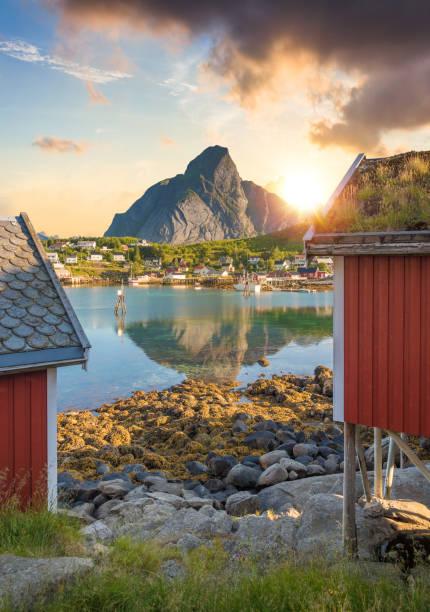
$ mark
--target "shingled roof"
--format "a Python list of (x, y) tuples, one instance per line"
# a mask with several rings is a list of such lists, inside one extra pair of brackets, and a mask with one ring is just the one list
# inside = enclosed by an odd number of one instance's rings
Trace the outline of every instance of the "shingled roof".
[(22, 213), (17, 217), (0, 217), (0, 373), (44, 367), (86, 363), (90, 346), (89, 342), (30, 222), (26, 214)]
[(419, 254), (430, 253), (430, 151), (411, 151), (386, 158), (368, 158), (363, 154), (359, 154), (322, 211), (315, 218), (314, 223), (304, 238), (306, 255), (391, 254)]

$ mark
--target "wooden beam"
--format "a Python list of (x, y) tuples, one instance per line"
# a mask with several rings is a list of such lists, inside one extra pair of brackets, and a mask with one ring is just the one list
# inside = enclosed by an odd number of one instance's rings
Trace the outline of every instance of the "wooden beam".
[(382, 499), (382, 429), (374, 427), (374, 496), (378, 499)]
[(372, 498), (370, 484), (368, 477), (366, 462), (363, 449), (361, 442), (360, 437), (361, 426), (357, 425), (355, 429), (355, 439), (357, 459), (358, 459), (365, 497), (367, 502), (370, 502)]
[(409, 447), (399, 435), (390, 431), (386, 431), (389, 435), (396, 443), (399, 447), (407, 456), (410, 461), (416, 466), (426, 479), (430, 482), (430, 471), (425, 465), (418, 457)]
[[(407, 458), (403, 452), (404, 451), (400, 451), (400, 468), (403, 469), (406, 467), (407, 463)], [(400, 436), (405, 442), (407, 445), (408, 441), (408, 435), (405, 433), (401, 433)]]
[(395, 457), (395, 453), (396, 445), (394, 439), (390, 437), (388, 457), (387, 462), (385, 482), (384, 493), (384, 498), (388, 500), (391, 498), (391, 493), (393, 481), (394, 471)]
[(355, 513), (356, 493), (355, 487), (356, 477), (355, 429), (355, 425), (350, 423), (344, 423), (344, 473), (343, 496), (343, 546), (345, 554), (354, 557), (357, 555), (357, 539)]

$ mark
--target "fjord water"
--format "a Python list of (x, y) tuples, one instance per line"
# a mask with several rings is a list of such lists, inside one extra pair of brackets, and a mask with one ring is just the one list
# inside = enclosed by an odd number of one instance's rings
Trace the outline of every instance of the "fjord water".
[[(263, 372), (267, 375), (278, 373), (311, 374), (316, 365), (322, 364), (332, 368), (332, 310), (333, 296), (331, 291), (316, 293), (284, 292), (266, 292), (246, 298), (240, 292), (205, 289), (199, 291), (181, 287), (144, 287), (126, 288), (127, 313), (124, 319), (113, 314), (117, 291), (117, 286), (70, 288), (66, 290), (92, 345), (87, 373), (78, 365), (59, 369), (58, 402), (59, 411), (69, 408), (93, 408), (120, 397), (127, 397), (135, 390), (162, 389), (178, 383), (187, 377), (217, 382), (237, 380), (243, 383), (254, 380)], [(271, 364), (263, 369), (256, 361), (265, 357)]]

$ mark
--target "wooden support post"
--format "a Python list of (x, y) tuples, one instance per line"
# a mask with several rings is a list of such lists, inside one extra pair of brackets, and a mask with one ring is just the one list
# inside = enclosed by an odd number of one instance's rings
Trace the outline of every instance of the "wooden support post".
[(350, 423), (344, 423), (344, 473), (343, 496), (343, 546), (345, 554), (355, 557), (357, 554), (357, 539), (355, 514), (356, 492), (355, 481), (356, 483), (356, 464), (355, 441), (355, 425)]
[(412, 463), (416, 466), (426, 479), (430, 482), (430, 471), (425, 465), (418, 457), (409, 447), (403, 439), (397, 434), (388, 430), (387, 432), (394, 440), (401, 450), (403, 451), (410, 461)]
[[(407, 466), (407, 459), (403, 451), (400, 451), (400, 468), (403, 469)], [(401, 433), (400, 436), (406, 443), (407, 445), (408, 441), (408, 435), (405, 433)]]
[(363, 487), (367, 503), (370, 502), (372, 498), (370, 485), (368, 477), (366, 462), (363, 449), (361, 442), (360, 437), (361, 426), (356, 425), (355, 430), (355, 437), (356, 451), (359, 464)]
[(395, 455), (396, 445), (394, 439), (390, 437), (389, 449), (387, 463), (385, 481), (384, 494), (384, 498), (388, 500), (391, 498), (391, 494), (394, 472)]
[(375, 498), (380, 499), (382, 498), (382, 429), (374, 427), (374, 494)]

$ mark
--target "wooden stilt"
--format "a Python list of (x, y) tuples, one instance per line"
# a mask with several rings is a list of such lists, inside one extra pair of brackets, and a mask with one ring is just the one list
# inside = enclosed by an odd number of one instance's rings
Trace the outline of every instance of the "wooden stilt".
[(355, 438), (356, 452), (359, 464), (363, 487), (367, 503), (370, 502), (372, 498), (370, 485), (368, 477), (367, 468), (363, 448), (361, 443), (360, 436), (361, 426), (357, 425), (355, 427)]
[[(400, 468), (402, 469), (406, 467), (407, 465), (407, 459), (403, 451), (400, 451)], [(407, 445), (408, 439), (408, 435), (405, 433), (401, 433), (400, 436), (406, 443)]]
[(345, 554), (349, 556), (357, 556), (357, 540), (355, 515), (356, 489), (355, 485), (356, 479), (356, 464), (355, 441), (355, 425), (350, 423), (344, 423), (344, 473), (343, 496), (343, 546)]
[(114, 314), (118, 316), (120, 309), (122, 315), (126, 315), (126, 306), (125, 299), (124, 290), (123, 286), (120, 287), (122, 288), (117, 291), (117, 299), (114, 310)]
[(374, 496), (378, 499), (382, 499), (382, 433), (382, 429), (374, 427)]
[(385, 481), (384, 494), (384, 498), (388, 500), (391, 498), (391, 493), (393, 481), (394, 474), (395, 460), (395, 453), (396, 445), (394, 439), (390, 437), (389, 449), (387, 463)]
[(396, 443), (402, 451), (403, 451), (410, 461), (412, 463), (416, 466), (426, 479), (430, 482), (430, 471), (406, 443), (399, 435), (390, 431), (386, 431), (390, 436)]

